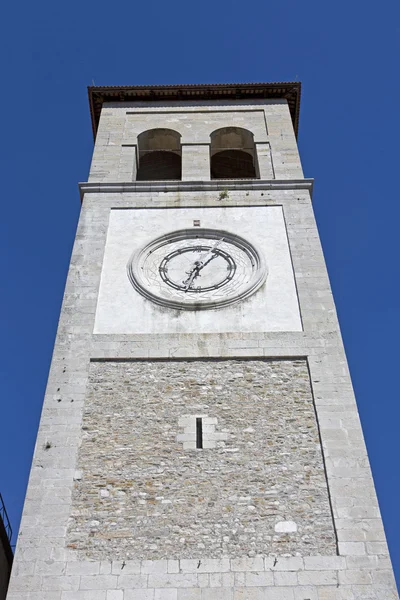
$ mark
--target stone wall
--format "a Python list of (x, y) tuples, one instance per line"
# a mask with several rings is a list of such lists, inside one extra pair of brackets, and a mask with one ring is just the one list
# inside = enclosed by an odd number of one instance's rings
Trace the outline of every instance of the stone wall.
[[(309, 195), (310, 181), (259, 183), (230, 182), (226, 206), (242, 206), (244, 212), (251, 206), (283, 206), (304, 331), (215, 334), (196, 334), (190, 333), (123, 335), (93, 335), (106, 238), (111, 210), (129, 208), (215, 206), (219, 183), (198, 184), (190, 191), (186, 182), (136, 188), (103, 184), (83, 184), (84, 201), (71, 262), (17, 547), (7, 600), (261, 600), (398, 600), (396, 588), (341, 338)], [(87, 408), (88, 375), (95, 365), (89, 361), (123, 361), (188, 360), (204, 361), (209, 357), (231, 360), (297, 359), (306, 356), (321, 437), (339, 555), (230, 558), (153, 560), (95, 560), (83, 557), (85, 549), (78, 551), (71, 547), (71, 514), (77, 510), (77, 492), (74, 486), (79, 483), (78, 447), (82, 440), (82, 415)]]
[(210, 181), (210, 152), (211, 134), (219, 128), (235, 126), (247, 128), (254, 136), (261, 179), (279, 179), (303, 178), (303, 173), (288, 105), (286, 99), (260, 100), (226, 101), (221, 100), (193, 105), (181, 105), (174, 102), (158, 102), (151, 105), (139, 102), (104, 103), (98, 128), (89, 178), (90, 182), (128, 182), (136, 179), (136, 167), (138, 136), (145, 131), (154, 128), (171, 128), (179, 134), (183, 152), (182, 173), (182, 181)]
[[(311, 205), (311, 180), (230, 181), (224, 206), (243, 207), (243, 214), (252, 206), (282, 206), (299, 300), (303, 331), (287, 332), (193, 333), (189, 331), (164, 334), (93, 334), (110, 212), (117, 209), (163, 208), (221, 206), (217, 194), (227, 186), (226, 182), (168, 182), (101, 183), (93, 173), (92, 183), (81, 185), (83, 204), (68, 277), (53, 356), (7, 600), (301, 600), (398, 600), (391, 564), (371, 475), (332, 296)], [(191, 360), (204, 361), (209, 357), (234, 361), (241, 356), (243, 360), (288, 359), (297, 362), (299, 356), (306, 357), (321, 437), (339, 555), (272, 557), (213, 558), (154, 560), (95, 560), (86, 557), (84, 543), (89, 537), (83, 526), (92, 518), (88, 508), (86, 517), (75, 486), (85, 484), (85, 474), (80, 464), (84, 459), (82, 441), (82, 416), (89, 406), (88, 375), (97, 366), (90, 361), (105, 361), (102, 366), (107, 367), (120, 359), (145, 369), (148, 360)], [(71, 514), (80, 519), (81, 539), (75, 532), (74, 537), (82, 547), (81, 551), (72, 547)], [(98, 459), (98, 480), (103, 486), (103, 463)], [(104, 143), (108, 120), (113, 115), (105, 117), (102, 138)], [(93, 501), (98, 502), (100, 495), (93, 484)], [(103, 424), (104, 415), (98, 410), (99, 425)], [(219, 416), (215, 431), (222, 433)], [(109, 471), (115, 476), (114, 465), (108, 465)], [(275, 120), (275, 133), (282, 125)], [(182, 422), (178, 435), (185, 435)]]
[[(96, 560), (213, 558), (264, 555), (332, 555), (336, 553), (336, 543), (306, 360), (249, 360), (198, 361), (91, 362), (82, 429), (82, 436), (68, 538), (68, 547), (77, 549), (82, 557)], [(187, 449), (185, 418), (194, 416), (204, 418), (204, 436), (215, 436), (215, 448)], [(212, 425), (207, 425), (206, 417), (213, 419)]]

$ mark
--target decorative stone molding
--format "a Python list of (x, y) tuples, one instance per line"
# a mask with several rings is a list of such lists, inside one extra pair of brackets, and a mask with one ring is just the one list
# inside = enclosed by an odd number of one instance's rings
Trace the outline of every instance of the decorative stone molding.
[(107, 193), (148, 192), (203, 191), (219, 191), (227, 189), (234, 190), (291, 190), (295, 189), (302, 190), (308, 190), (312, 196), (314, 179), (308, 178), (307, 179), (289, 180), (245, 180), (237, 179), (202, 181), (172, 181), (132, 182), (116, 183), (104, 182), (106, 183), (83, 182), (78, 184), (82, 200), (85, 193)]

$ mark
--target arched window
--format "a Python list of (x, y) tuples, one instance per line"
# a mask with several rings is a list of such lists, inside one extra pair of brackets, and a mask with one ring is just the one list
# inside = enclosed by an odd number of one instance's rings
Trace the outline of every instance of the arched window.
[(145, 131), (138, 136), (138, 163), (137, 180), (145, 181), (164, 180), (181, 180), (181, 136), (177, 131), (162, 128)]
[(250, 178), (258, 178), (258, 169), (256, 151), (253, 134), (248, 130), (238, 127), (226, 127), (214, 131), (211, 135), (211, 179)]

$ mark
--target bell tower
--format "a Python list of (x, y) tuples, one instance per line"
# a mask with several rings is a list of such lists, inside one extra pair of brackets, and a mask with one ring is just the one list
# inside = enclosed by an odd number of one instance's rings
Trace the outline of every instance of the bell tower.
[(88, 182), (81, 183), (82, 210), (73, 251), (8, 596), (8, 600), (392, 600), (398, 598), (333, 301), (311, 203), (313, 180), (304, 178), (296, 144), (300, 99), (300, 83), (88, 88), (95, 144)]

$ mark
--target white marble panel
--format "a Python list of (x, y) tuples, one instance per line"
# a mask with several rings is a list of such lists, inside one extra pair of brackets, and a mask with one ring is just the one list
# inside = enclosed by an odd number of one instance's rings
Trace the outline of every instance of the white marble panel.
[[(215, 207), (111, 210), (96, 315), (94, 333), (105, 334), (221, 333), (232, 332), (302, 331), (302, 327), (290, 254), (283, 215), (282, 207)], [(256, 246), (264, 255), (268, 269), (268, 276), (264, 285), (248, 299), (225, 308), (199, 311), (180, 311), (158, 306), (141, 296), (132, 286), (128, 278), (126, 266), (133, 251), (161, 235), (178, 229), (191, 228), (195, 220), (200, 220), (201, 227), (227, 230), (245, 238)]]

